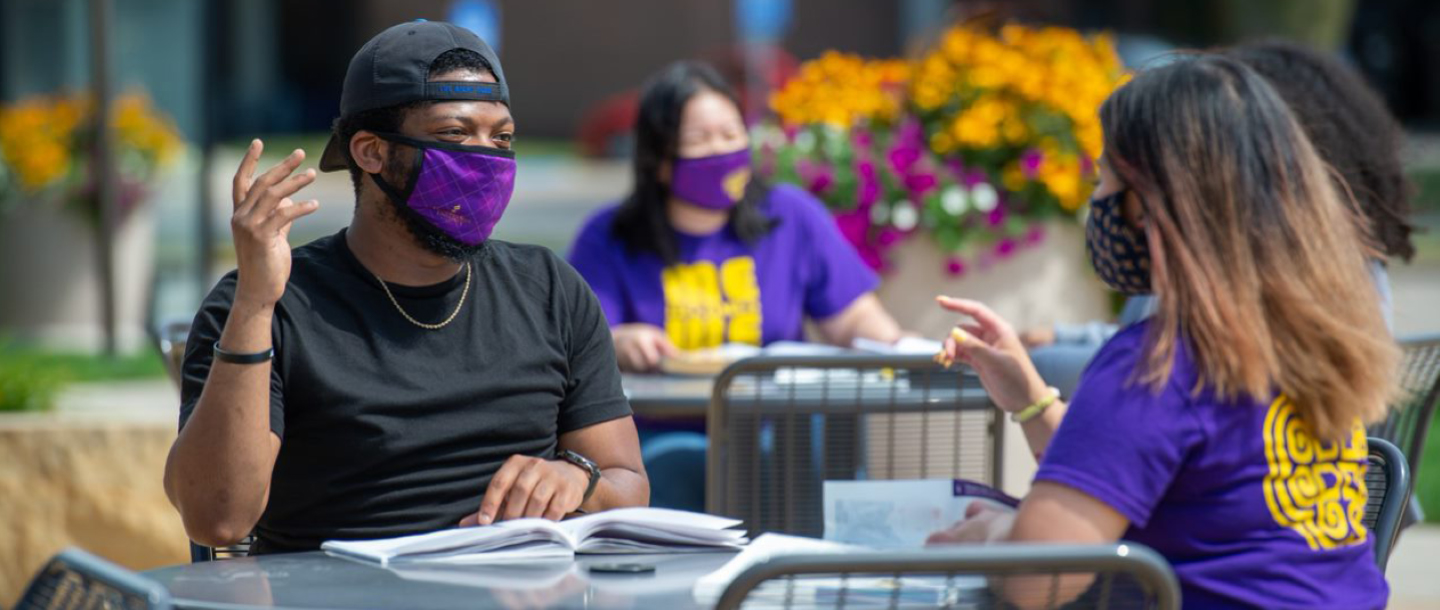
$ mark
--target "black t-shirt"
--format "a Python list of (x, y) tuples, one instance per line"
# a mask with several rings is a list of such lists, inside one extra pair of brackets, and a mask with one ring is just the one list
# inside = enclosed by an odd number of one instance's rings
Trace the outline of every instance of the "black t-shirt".
[[(385, 295), (378, 280), (353, 257), (343, 231), (293, 250), (291, 278), (274, 314), (270, 412), (271, 429), (282, 439), (267, 507), (256, 526), (258, 553), (313, 549), (327, 539), (361, 539), (402, 535), (454, 526), (464, 516), (476, 510), (491, 477), (512, 454), (553, 457), (560, 434), (631, 414), (622, 390), (608, 325), (593, 293), (569, 265), (545, 248), (491, 241), (472, 259), (473, 279), (466, 300), (452, 323), (439, 330), (425, 330), (407, 321)], [(185, 353), (180, 422), (182, 428), (198, 402), (212, 362), (212, 350), (227, 319), (237, 285), (233, 270), (211, 291), (194, 320)], [(464, 268), (451, 280), (429, 287), (388, 286), (401, 306), (420, 322), (437, 323), (454, 311), (465, 288)]]

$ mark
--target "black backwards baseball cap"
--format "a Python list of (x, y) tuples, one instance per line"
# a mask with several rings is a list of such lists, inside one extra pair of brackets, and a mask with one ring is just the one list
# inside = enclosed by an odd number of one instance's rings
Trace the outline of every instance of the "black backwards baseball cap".
[[(393, 26), (372, 38), (353, 57), (348, 68), (341, 95), (340, 114), (345, 117), (369, 110), (427, 100), (463, 100), (496, 101), (509, 105), (508, 89), (498, 57), (486, 43), (471, 31), (448, 23), (426, 21), (422, 19)], [(480, 54), (496, 78), (497, 83), (427, 81), (431, 65), (441, 54), (454, 49), (465, 49)], [(346, 153), (349, 143), (340, 141), (333, 133), (318, 163), (321, 171), (335, 171), (347, 168)]]

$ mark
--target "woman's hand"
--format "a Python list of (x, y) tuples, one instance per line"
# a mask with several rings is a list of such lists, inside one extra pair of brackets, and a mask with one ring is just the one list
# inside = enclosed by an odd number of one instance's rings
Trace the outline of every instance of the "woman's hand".
[(941, 307), (971, 317), (975, 322), (958, 324), (944, 340), (944, 347), (936, 359), (948, 365), (957, 359), (975, 369), (995, 404), (1004, 411), (1014, 413), (1049, 397), (1049, 389), (1036, 370), (1025, 347), (1011, 325), (983, 304), (976, 301), (941, 296), (936, 299)]
[(1016, 510), (1012, 508), (984, 499), (978, 499), (971, 502), (966, 509), (965, 518), (948, 529), (933, 533), (926, 539), (926, 545), (963, 544), (986, 544), (998, 541), (1008, 536), (1015, 520)]
[(612, 331), (619, 367), (626, 372), (651, 372), (658, 368), (662, 358), (677, 355), (679, 351), (668, 338), (662, 329), (654, 325), (638, 323), (617, 325)]

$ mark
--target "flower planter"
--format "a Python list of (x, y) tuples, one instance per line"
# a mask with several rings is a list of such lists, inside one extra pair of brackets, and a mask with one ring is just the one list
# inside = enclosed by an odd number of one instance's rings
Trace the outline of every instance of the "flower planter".
[[(98, 351), (103, 347), (104, 338), (95, 233), (78, 214), (55, 205), (23, 205), (0, 218), (0, 335), (63, 350)], [(113, 235), (116, 299), (117, 345), (122, 352), (137, 350), (145, 345), (146, 302), (153, 272), (154, 242), (154, 214), (152, 206), (139, 206), (128, 213)]]
[(1057, 222), (1046, 225), (1044, 241), (1019, 250), (1007, 258), (973, 264), (961, 275), (952, 275), (947, 268), (947, 258), (926, 235), (916, 235), (895, 246), (887, 255), (892, 266), (883, 277), (878, 296), (903, 327), (931, 338), (942, 338), (958, 319), (957, 315), (943, 310), (935, 304), (934, 297), (941, 294), (981, 300), (1020, 330), (1034, 326), (1062, 322), (1081, 322), (1112, 317), (1109, 294), (1094, 276), (1085, 253), (1083, 228), (1075, 224)]

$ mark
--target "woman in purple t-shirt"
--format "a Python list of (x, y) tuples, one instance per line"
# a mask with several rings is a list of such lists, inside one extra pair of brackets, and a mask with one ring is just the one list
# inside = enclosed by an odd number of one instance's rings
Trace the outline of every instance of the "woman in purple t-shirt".
[[(807, 319), (826, 342), (848, 347), (856, 337), (893, 343), (901, 330), (873, 293), (879, 280), (842, 235), (824, 205), (803, 190), (787, 185), (769, 187), (752, 178), (749, 135), (735, 94), (711, 67), (696, 62), (678, 62), (664, 69), (647, 84), (641, 98), (635, 133), (634, 189), (620, 204), (599, 211), (582, 226), (568, 259), (594, 290), (610, 325), (620, 368), (628, 372), (653, 372), (664, 357), (734, 342), (762, 346), (778, 341), (803, 341)], [(702, 420), (658, 422), (637, 417), (645, 462), (652, 484), (651, 505), (703, 511), (705, 440)]]
[[(1155, 294), (1155, 316), (1121, 331), (1096, 355), (1067, 406), (1036, 372), (1012, 327), (978, 302), (941, 298), (941, 305), (975, 319), (952, 332), (941, 358), (961, 360), (975, 367), (997, 404), (1019, 422), (1041, 464), (1031, 491), (1016, 512), (976, 507), (960, 525), (931, 537), (935, 543), (984, 540), (1102, 542), (1124, 539), (1154, 547), (1174, 565), (1187, 608), (1382, 608), (1389, 593), (1364, 525), (1366, 440), (1363, 424), (1383, 416), (1400, 356), (1384, 322), (1364, 261), (1371, 248), (1305, 135), (1283, 101), (1263, 78), (1233, 58), (1199, 54), (1137, 75), (1101, 106), (1106, 149), (1087, 227), (1087, 247), (1097, 274), (1111, 287), (1127, 294)], [(1026, 592), (1012, 588), (1006, 593), (1022, 603)]]
[(733, 343), (763, 345), (782, 340), (803, 341), (805, 320), (812, 320), (825, 342), (848, 347), (857, 336), (891, 343), (900, 338), (900, 329), (872, 292), (879, 281), (843, 236), (822, 204), (803, 190), (789, 186), (768, 186), (752, 178), (749, 135), (735, 94), (711, 67), (697, 62), (678, 62), (664, 69), (647, 84), (641, 99), (635, 130), (634, 189), (619, 205), (604, 209), (586, 221), (571, 250), (569, 260), (593, 288), (610, 323), (621, 369), (632, 372), (655, 371), (663, 356)]

